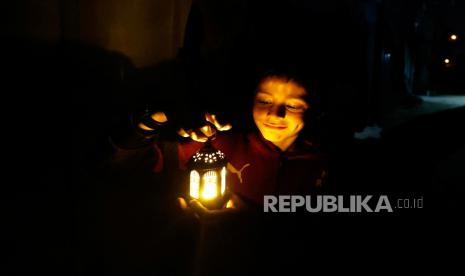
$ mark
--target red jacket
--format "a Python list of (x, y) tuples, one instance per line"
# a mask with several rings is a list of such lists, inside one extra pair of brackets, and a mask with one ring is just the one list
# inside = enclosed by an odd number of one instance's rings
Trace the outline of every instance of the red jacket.
[[(328, 159), (327, 155), (316, 151), (314, 146), (308, 142), (296, 142), (294, 146), (284, 152), (270, 142), (264, 139), (261, 134), (253, 133), (247, 135), (231, 133), (226, 133), (218, 136), (212, 143), (215, 148), (220, 150), (225, 154), (228, 161), (228, 182), (232, 191), (242, 197), (257, 204), (262, 204), (264, 195), (305, 195), (317, 192), (322, 185), (327, 175)], [(192, 155), (202, 147), (204, 143), (194, 142), (183, 144), (179, 143), (177, 147), (179, 167), (183, 169), (187, 169), (187, 164)], [(160, 171), (163, 167), (163, 154), (157, 147), (158, 161), (154, 171)]]

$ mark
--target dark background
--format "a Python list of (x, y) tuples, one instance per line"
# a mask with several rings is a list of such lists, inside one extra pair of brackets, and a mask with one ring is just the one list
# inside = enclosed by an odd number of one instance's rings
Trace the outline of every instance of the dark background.
[[(153, 274), (173, 265), (178, 273), (191, 271), (193, 249), (202, 247), (218, 262), (217, 250), (234, 245), (230, 253), (238, 259), (232, 272), (283, 271), (297, 267), (314, 268), (307, 260), (337, 262), (351, 260), (341, 268), (363, 267), (363, 260), (373, 260), (383, 266), (408, 264), (414, 269), (429, 269), (429, 261), (460, 239), (458, 226), (459, 188), (464, 176), (457, 174), (463, 164), (463, 134), (460, 129), (464, 116), (463, 107), (417, 118), (386, 133), (382, 140), (355, 141), (351, 138), (353, 133), (398, 107), (412, 108), (419, 104), (417, 96), (433, 91), (439, 95), (464, 93), (464, 4), (460, 1), (266, 1), (82, 1), (30, 1), (10, 1), (2, 4), (3, 89), (6, 148), (8, 162), (17, 168), (4, 184), (6, 195), (15, 194), (5, 198), (6, 236), (8, 255), (6, 262), (17, 273), (42, 270), (64, 274)], [(192, 246), (192, 231), (176, 225), (164, 204), (170, 206), (162, 188), (151, 186), (141, 168), (109, 176), (108, 161), (114, 151), (108, 138), (114, 130), (125, 126), (130, 115), (149, 109), (165, 108), (176, 123), (186, 124), (207, 109), (219, 113), (240, 129), (257, 72), (271, 66), (296, 67), (315, 82), (321, 101), (322, 120), (317, 123), (335, 154), (334, 187), (338, 194), (387, 194), (396, 197), (425, 197), (425, 209), (401, 212), (394, 215), (298, 217), (257, 224), (255, 235), (243, 233), (240, 226), (235, 235), (211, 238), (225, 243)], [(405, 79), (404, 72), (413, 72), (405, 64), (415, 64), (417, 73)], [(298, 247), (308, 251), (295, 257), (281, 252), (297, 252)], [(451, 43), (448, 38), (451, 33), (458, 34), (459, 40)], [(360, 255), (352, 256), (357, 248), (366, 248)], [(252, 243), (254, 235), (262, 238), (260, 243)], [(430, 250), (438, 245), (444, 246), (443, 251)], [(446, 66), (443, 61), (446, 56), (453, 62)], [(240, 249), (248, 240), (252, 248)]]

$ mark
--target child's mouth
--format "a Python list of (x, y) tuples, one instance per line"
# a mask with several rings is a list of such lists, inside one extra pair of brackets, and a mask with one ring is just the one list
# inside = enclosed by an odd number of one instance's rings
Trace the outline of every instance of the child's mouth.
[(287, 126), (283, 125), (278, 125), (266, 123), (264, 123), (265, 127), (272, 129), (282, 130), (283, 129), (287, 128)]

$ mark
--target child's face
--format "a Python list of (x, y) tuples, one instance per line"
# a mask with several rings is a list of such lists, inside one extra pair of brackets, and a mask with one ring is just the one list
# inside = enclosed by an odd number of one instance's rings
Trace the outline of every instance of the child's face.
[(305, 89), (294, 81), (289, 81), (285, 79), (277, 77), (266, 77), (260, 84), (254, 100), (253, 113), (253, 117), (256, 125), (265, 139), (273, 143), (284, 151), (293, 143), (304, 126), (304, 114), (310, 105), (304, 100), (307, 93)]

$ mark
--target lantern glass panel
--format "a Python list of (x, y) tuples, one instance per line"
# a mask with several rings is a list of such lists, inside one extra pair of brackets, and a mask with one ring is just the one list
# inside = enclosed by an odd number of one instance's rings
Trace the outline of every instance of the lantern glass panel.
[(217, 196), (217, 175), (216, 171), (207, 171), (203, 176), (203, 188), (202, 195), (203, 199), (207, 199), (205, 200), (216, 198)]
[(194, 170), (190, 172), (190, 195), (192, 198), (199, 199), (199, 195), (200, 195), (199, 191), (200, 185), (200, 176), (198, 172)]
[(224, 166), (221, 171), (221, 194), (223, 195), (225, 193), (226, 183), (226, 169)]

